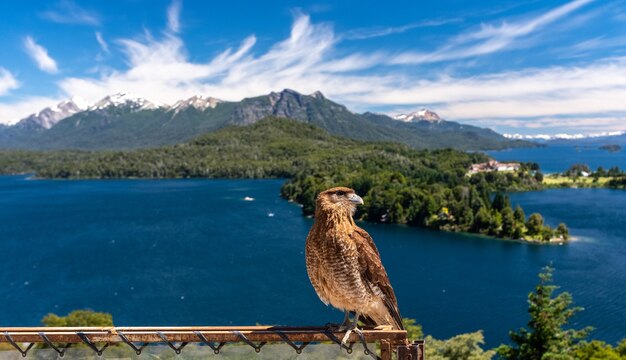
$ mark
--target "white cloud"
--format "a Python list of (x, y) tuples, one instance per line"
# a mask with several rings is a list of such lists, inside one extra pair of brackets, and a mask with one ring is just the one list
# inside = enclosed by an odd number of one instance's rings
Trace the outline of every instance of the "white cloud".
[(56, 9), (41, 13), (41, 17), (57, 23), (70, 24), (76, 24), (96, 26), (100, 24), (100, 18), (96, 13), (83, 9), (70, 0), (62, 0), (56, 4)]
[(428, 53), (421, 53), (409, 52), (401, 54), (392, 59), (393, 64), (419, 64), (463, 59), (485, 55), (506, 50), (515, 47), (515, 41), (538, 31), (550, 24), (568, 15), (576, 10), (593, 1), (594, 0), (574, 0), (537, 17), (510, 23), (504, 22), (498, 26), (482, 23), (480, 29), (463, 34), (452, 39), (445, 45), (436, 51)]
[(96, 39), (102, 50), (104, 52), (108, 54), (109, 52), (109, 48), (107, 43), (104, 39), (101, 33), (97, 31), (95, 34)]
[(182, 4), (181, 0), (173, 0), (167, 11), (167, 18), (168, 22), (167, 26), (170, 31), (177, 34), (180, 30), (180, 15)]
[(36, 63), (39, 69), (46, 72), (50, 73), (54, 73), (58, 72), (57, 64), (55, 60), (50, 57), (46, 49), (35, 42), (32, 37), (28, 36), (24, 40), (25, 49), (27, 53)]
[(361, 40), (403, 33), (416, 28), (441, 26), (447, 24), (460, 22), (461, 18), (450, 18), (452, 19), (422, 21), (400, 26), (382, 27), (361, 28), (348, 31), (342, 37), (343, 39), (352, 40)]
[[(256, 37), (252, 35), (242, 40), (239, 46), (227, 49), (206, 62), (196, 62), (189, 60), (183, 41), (176, 33), (179, 29), (177, 5), (175, 1), (168, 9), (168, 30), (157, 39), (148, 33), (142, 38), (116, 40), (125, 54), (127, 68), (123, 70), (106, 70), (93, 77), (68, 77), (59, 81), (58, 86), (63, 97), (80, 96), (92, 103), (109, 94), (120, 92), (130, 92), (157, 102), (171, 104), (177, 100), (199, 94), (235, 101), (288, 87), (309, 94), (319, 89), (332, 99), (358, 111), (380, 108), (414, 109), (427, 105), (448, 119), (465, 121), (484, 126), (529, 127), (539, 124), (545, 127), (587, 126), (593, 121), (604, 130), (621, 130), (625, 128), (623, 117), (615, 114), (626, 113), (626, 58), (609, 58), (576, 66), (531, 69), (460, 77), (439, 73), (428, 79), (406, 72), (406, 67), (389, 64), (390, 54), (383, 49), (370, 54), (352, 53), (337, 55), (336, 45), (341, 41), (328, 23), (312, 23), (307, 15), (297, 14), (289, 36), (263, 52), (255, 52)], [(578, 0), (522, 22), (510, 22), (499, 26), (483, 25), (480, 31), (453, 37), (447, 44), (458, 50), (474, 48), (471, 52), (476, 56), (488, 54), (475, 50), (481, 47), (495, 49), (494, 44), (510, 43), (517, 37), (537, 32), (548, 24), (586, 4), (587, 0)], [(34, 98), (30, 106), (26, 100), (18, 104), (0, 104), (0, 122), (14, 121), (38, 110), (45, 99)], [(432, 61), (446, 61), (438, 49), (429, 55)], [(60, 99), (54, 98), (47, 103), (56, 104)]]
[(0, 68), (0, 96), (7, 94), (11, 90), (15, 89), (19, 87), (19, 83), (11, 73), (7, 70), (1, 67)]

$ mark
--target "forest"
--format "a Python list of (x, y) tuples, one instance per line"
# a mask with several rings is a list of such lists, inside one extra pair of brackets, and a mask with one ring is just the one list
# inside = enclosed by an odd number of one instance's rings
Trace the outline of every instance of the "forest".
[(287, 178), (281, 190), (282, 197), (301, 204), (305, 216), (313, 213), (316, 194), (327, 188), (340, 185), (351, 187), (364, 198), (365, 203), (356, 214), (358, 219), (374, 222), (395, 223), (441, 230), (477, 233), (497, 237), (532, 241), (567, 240), (568, 230), (564, 223), (553, 229), (546, 225), (540, 214), (526, 215), (519, 206), (513, 207), (505, 192), (542, 189), (541, 174), (536, 164), (523, 164), (518, 171), (468, 174), (470, 165), (490, 160), (485, 154), (446, 149), (438, 150), (417, 150), (398, 143), (366, 142), (333, 136), (323, 130), (308, 124), (283, 118), (270, 117), (249, 126), (233, 126), (200, 136), (187, 143), (150, 149), (122, 151), (0, 151), (0, 174), (30, 173), (39, 178), (67, 179), (170, 178)]

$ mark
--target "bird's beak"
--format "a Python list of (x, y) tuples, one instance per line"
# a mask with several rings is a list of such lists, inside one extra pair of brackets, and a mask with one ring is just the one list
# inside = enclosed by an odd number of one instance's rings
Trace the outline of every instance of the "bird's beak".
[(364, 204), (363, 199), (359, 196), (355, 194), (352, 194), (349, 198), (350, 201), (355, 204)]

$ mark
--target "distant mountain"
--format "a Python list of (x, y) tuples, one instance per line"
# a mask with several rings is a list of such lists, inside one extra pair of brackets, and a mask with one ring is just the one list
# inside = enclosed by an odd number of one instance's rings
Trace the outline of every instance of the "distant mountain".
[(18, 128), (30, 130), (50, 129), (60, 121), (70, 116), (85, 110), (86, 105), (83, 99), (78, 98), (75, 98), (61, 102), (54, 108), (48, 107), (21, 120), (15, 125)]
[(573, 146), (596, 147), (607, 145), (617, 145), (626, 146), (626, 131), (615, 131), (611, 132), (606, 132), (586, 134), (573, 134), (537, 135), (523, 135), (513, 134), (515, 135), (506, 134), (503, 136), (513, 139), (519, 139), (530, 140), (550, 146)]
[(157, 109), (159, 106), (152, 102), (146, 99), (134, 96), (130, 94), (126, 93), (120, 93), (116, 94), (107, 96), (88, 108), (89, 111), (107, 110), (112, 107), (125, 107), (133, 111), (150, 110)]
[(208, 108), (215, 108), (218, 104), (224, 102), (221, 100), (216, 98), (210, 97), (206, 97), (199, 95), (186, 99), (177, 101), (174, 105), (168, 109), (177, 113), (191, 107), (200, 110), (204, 111)]
[[(176, 102), (173, 106), (166, 106), (127, 94), (117, 94), (106, 97), (89, 107), (72, 106), (70, 102), (59, 104), (58, 110), (50, 109), (55, 116), (42, 115), (46, 110), (20, 121), (16, 125), (0, 129), (0, 148), (37, 149), (83, 149), (87, 150), (144, 148), (181, 143), (202, 134), (231, 125), (250, 125), (268, 116), (291, 118), (323, 128), (332, 134), (360, 140), (401, 142), (417, 148), (453, 148), (465, 150), (477, 150), (498, 149), (534, 145), (528, 142), (508, 139), (491, 130), (444, 120), (435, 113), (424, 109), (412, 114), (404, 115), (399, 121), (386, 115), (369, 113), (358, 114), (326, 98), (321, 92), (305, 95), (288, 89), (266, 95), (244, 99), (238, 102), (229, 102), (210, 97), (196, 96)], [(29, 124), (40, 124), (37, 126), (25, 126)]]
[(407, 114), (400, 114), (393, 117), (396, 121), (397, 120), (408, 122), (414, 122), (425, 121), (438, 122), (442, 120), (439, 115), (434, 112), (424, 108), (418, 111)]
[(545, 134), (526, 135), (520, 134), (504, 134), (505, 137), (512, 139), (526, 140), (539, 141), (562, 141), (594, 139), (601, 139), (624, 135), (626, 134), (626, 131), (615, 131), (611, 132), (606, 132), (586, 134), (569, 134), (563, 133), (551, 135)]

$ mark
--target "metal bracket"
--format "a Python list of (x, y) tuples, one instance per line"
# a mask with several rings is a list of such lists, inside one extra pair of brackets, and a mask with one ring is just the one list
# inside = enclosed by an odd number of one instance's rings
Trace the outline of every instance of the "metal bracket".
[(120, 331), (117, 332), (117, 333), (120, 338), (128, 345), (134, 350), (137, 355), (141, 355), (142, 350), (148, 345), (148, 343), (144, 343), (139, 347), (138, 347), (133, 343)]
[(7, 341), (17, 350), (22, 354), (22, 357), (26, 357), (28, 352), (34, 345), (34, 343), (30, 343), (27, 347), (27, 348), (23, 350), (17, 343), (13, 340), (8, 331), (4, 331), (4, 335)]
[(286, 334), (280, 331), (274, 331), (276, 334), (280, 336), (283, 341), (289, 345), (295, 350), (297, 354), (301, 354), (303, 349), (308, 345), (311, 343), (309, 342), (302, 342), (300, 346), (298, 346), (288, 338)]
[(159, 331), (155, 333), (165, 342), (166, 342), (169, 347), (174, 350), (177, 355), (181, 353), (181, 350), (189, 343), (185, 342), (182, 342), (180, 346), (176, 347), (173, 343), (169, 341), (165, 334), (162, 332)]
[(254, 348), (255, 352), (258, 353), (262, 350), (260, 349), (268, 342), (261, 342), (257, 345), (250, 341), (242, 332), (235, 330), (231, 332), (236, 335), (244, 342), (253, 348)]
[(359, 337), (362, 344), (364, 348), (364, 353), (365, 355), (369, 355), (375, 360), (380, 360), (380, 357), (377, 356), (375, 352), (373, 352), (368, 348), (367, 343), (363, 334), (362, 331), (361, 331), (357, 329), (359, 331), (355, 331)]
[(215, 343), (209, 342), (207, 338), (199, 331), (194, 331), (194, 333), (201, 341), (203, 343), (207, 345), (213, 350), (215, 354), (219, 354), (220, 353), (220, 349), (227, 343), (223, 342), (220, 342), (216, 347)]
[(63, 357), (65, 355), (65, 351), (73, 344), (69, 343), (68, 343), (61, 349), (54, 345), (49, 339), (43, 332), (39, 332), (38, 334), (44, 341), (44, 342), (58, 353), (59, 357)]
[(99, 356), (101, 356), (105, 348), (106, 349), (109, 345), (109, 343), (105, 343), (105, 345), (100, 349), (98, 349), (95, 345), (85, 334), (81, 332), (77, 332), (76, 334), (80, 337), (83, 342), (89, 347)]

